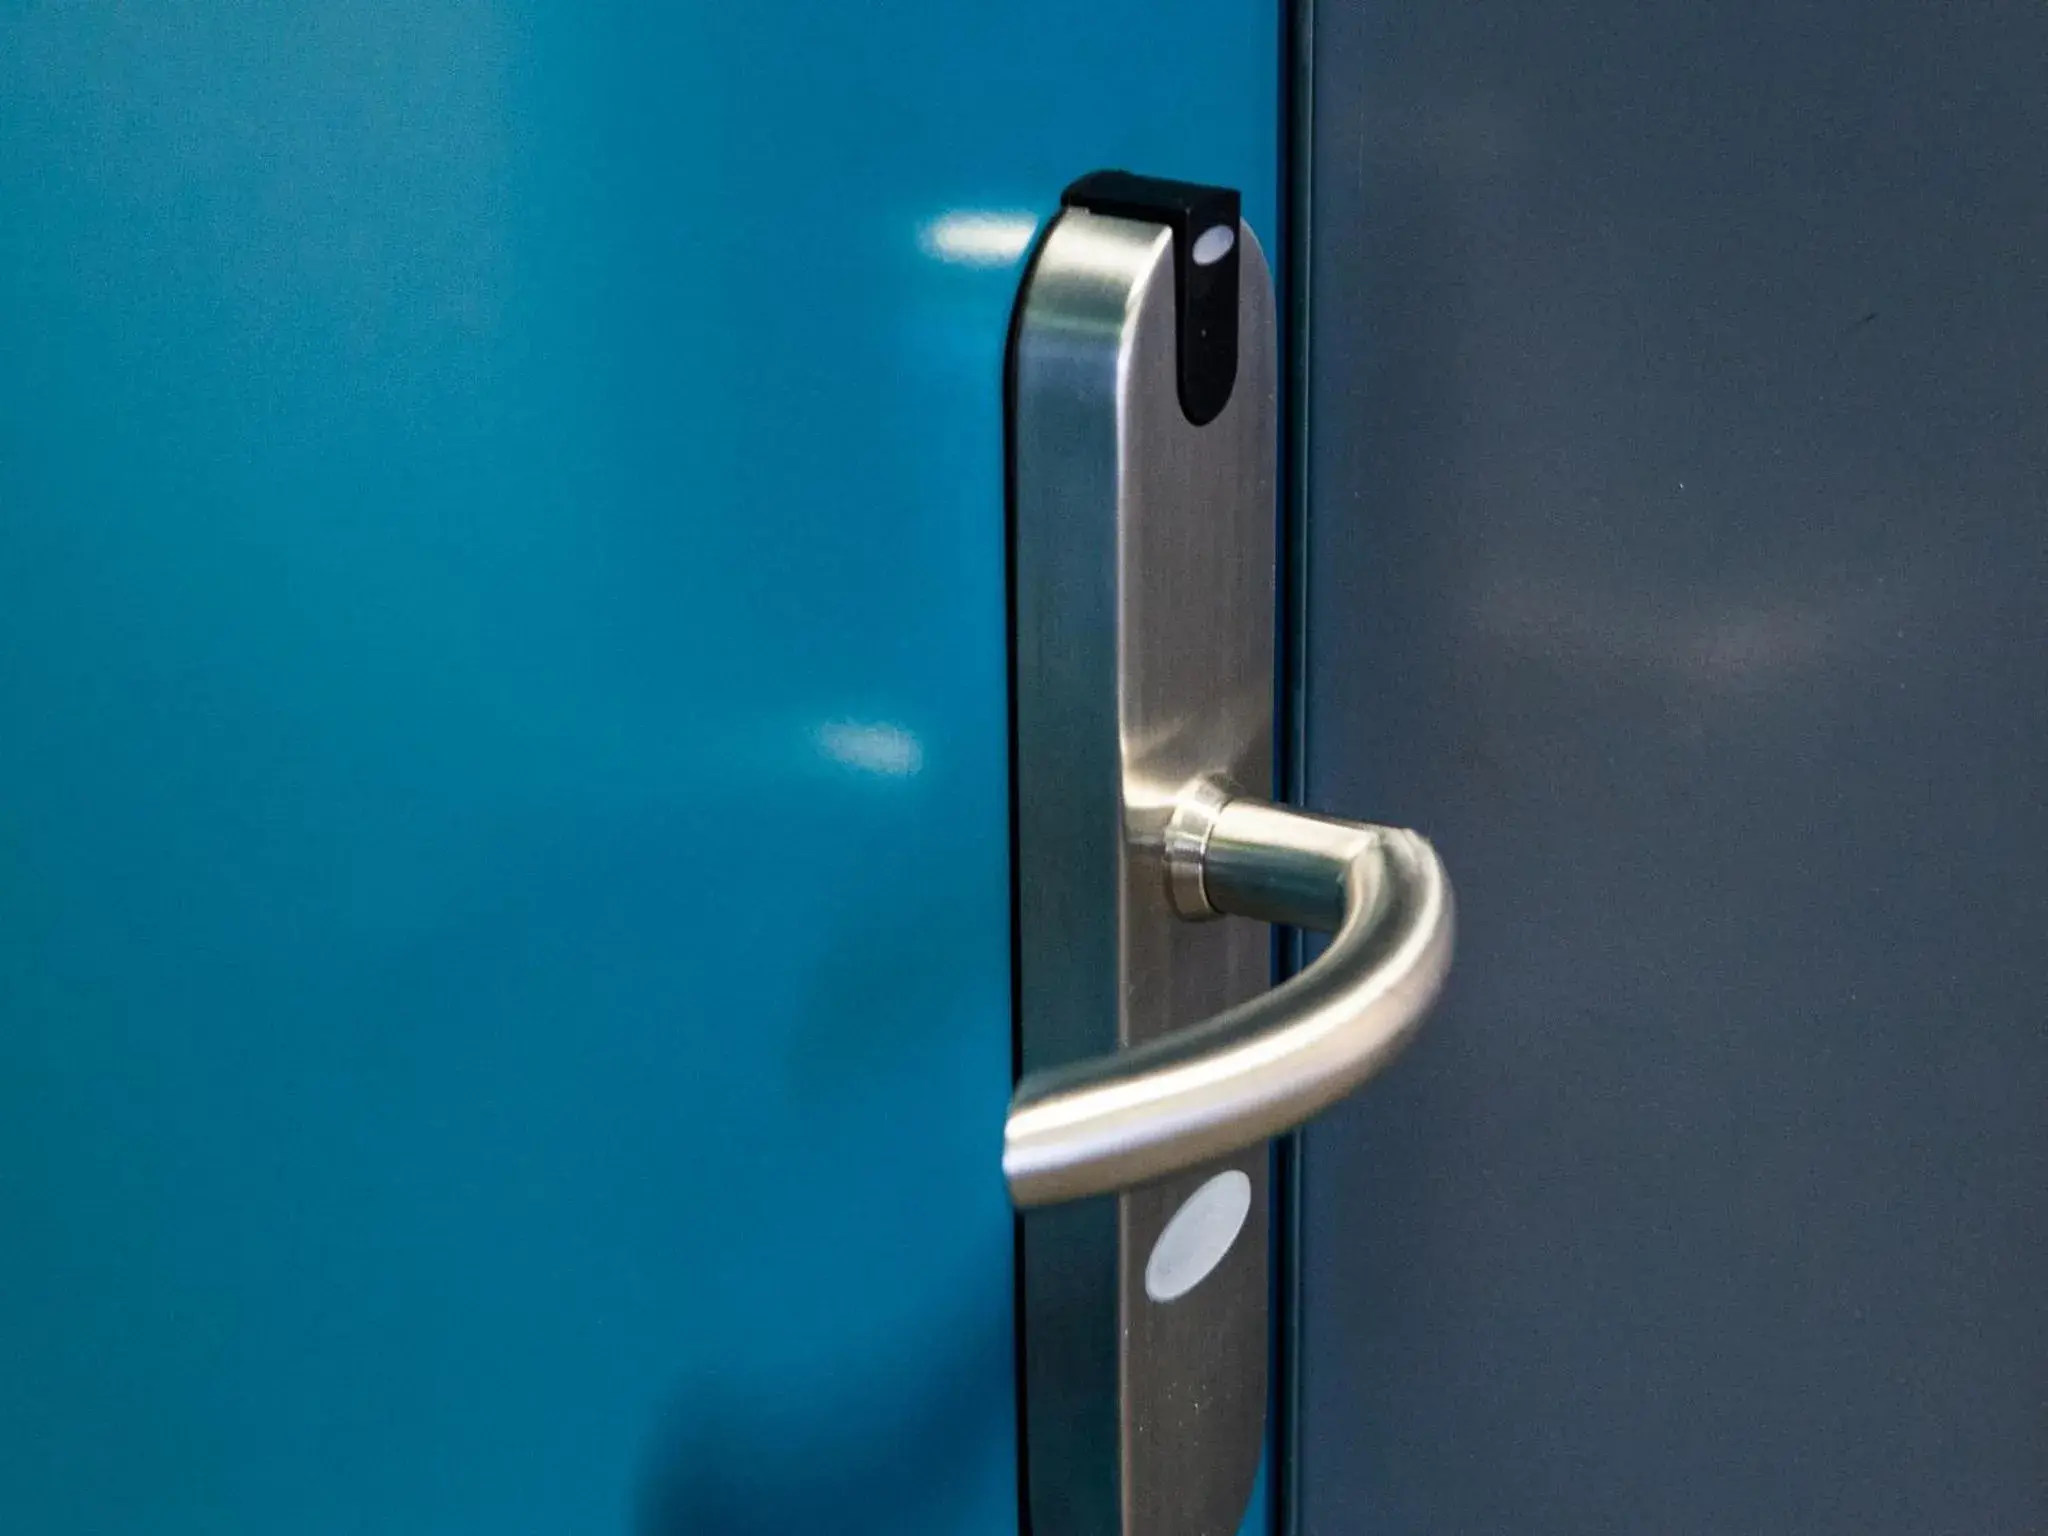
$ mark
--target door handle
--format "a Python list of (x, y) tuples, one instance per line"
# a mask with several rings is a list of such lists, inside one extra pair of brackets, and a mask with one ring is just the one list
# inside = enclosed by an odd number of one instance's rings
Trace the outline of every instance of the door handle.
[[(1441, 987), (1452, 949), (1452, 893), (1441, 862), (1417, 833), (1331, 820), (1273, 805), (1278, 433), (1276, 307), (1263, 254), (1231, 191), (1101, 172), (1073, 185), (1030, 259), (1011, 326), (1006, 379), (1012, 733), (1013, 945), (1018, 1081), (1007, 1117), (1003, 1161), (1018, 1220), (1020, 1357), (1029, 1527), (1060, 1536), (1235, 1536), (1267, 1441), (1269, 1137), (1292, 1128), (1375, 1073), (1412, 1034)], [(1328, 951), (1293, 979), (1272, 987), (1272, 941), (1261, 921), (1334, 932)]]
[(1015, 1091), (1005, 1128), (1004, 1169), (1015, 1204), (1030, 1207), (1106, 1193), (1195, 1167), (1290, 1130), (1370, 1078), (1409, 1041), (1440, 992), (1453, 953), (1454, 901), (1445, 867), (1428, 841), (1412, 831), (1330, 819), (1235, 795), (1216, 780), (1197, 780), (1176, 798), (1162, 848), (1170, 904), (1179, 918), (1196, 921), (1232, 914), (1336, 935), (1320, 958), (1272, 991), (1143, 1045), (1028, 1075)]

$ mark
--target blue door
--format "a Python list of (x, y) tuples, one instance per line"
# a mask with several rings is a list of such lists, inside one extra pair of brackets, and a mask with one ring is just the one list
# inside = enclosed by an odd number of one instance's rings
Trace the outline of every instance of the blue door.
[(998, 1154), (1011, 1077), (1001, 367), (1022, 256), (1068, 180), (1105, 164), (1241, 187), (1250, 224), (1275, 231), (1281, 39), (1277, 0), (1208, 0), (1164, 14), (1135, 0), (809, 8), (327, 4), (130, 7), (97, 0), (0, 16), (0, 1529), (36, 1536), (664, 1532), (1009, 1533), (1018, 1527), (1012, 1228)]

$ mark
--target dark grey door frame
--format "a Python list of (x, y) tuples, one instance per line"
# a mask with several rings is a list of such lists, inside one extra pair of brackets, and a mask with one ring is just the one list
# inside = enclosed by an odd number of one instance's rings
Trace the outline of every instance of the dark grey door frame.
[(1294, 15), (1315, 67), (1296, 84), (1295, 302), (1312, 305), (1296, 356), (1301, 643), (1294, 790), (1312, 803), (1365, 804), (1436, 839), (1460, 879), (1460, 961), (1438, 1018), (1374, 1092), (1311, 1127), (1298, 1173), (1292, 1511), (1301, 1536), (1617, 1530), (1909, 1533), (2048, 1530), (2048, 1027), (2048, 794), (2048, 177), (2048, 10), (1908, 4), (1443, 6), (1328, 0)]

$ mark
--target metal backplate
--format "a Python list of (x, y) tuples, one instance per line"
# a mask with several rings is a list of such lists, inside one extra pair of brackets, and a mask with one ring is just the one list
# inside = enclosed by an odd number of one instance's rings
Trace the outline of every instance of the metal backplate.
[[(1030, 1072), (1141, 1043), (1257, 994), (1270, 984), (1269, 931), (1241, 918), (1194, 924), (1173, 915), (1160, 852), (1169, 797), (1193, 776), (1225, 775), (1251, 795), (1271, 792), (1274, 604), (1275, 337), (1270, 277), (1254, 236), (1240, 226), (1239, 362), (1228, 405), (1205, 427), (1190, 425), (1177, 398), (1173, 236), (1161, 225), (1068, 210), (1046, 237), (1021, 298), (1010, 364), (1020, 1066)], [(1028, 1511), (1033, 1536), (1233, 1536), (1244, 1516), (1262, 1450), (1267, 1390), (1267, 1154), (1261, 1149), (1126, 1194), (1029, 1212), (1022, 1220), (1021, 1288)], [(1188, 1292), (1164, 1303), (1148, 1296), (1145, 1267), (1163, 1228), (1193, 1192), (1231, 1167), (1250, 1179), (1250, 1213), (1221, 1262)]]

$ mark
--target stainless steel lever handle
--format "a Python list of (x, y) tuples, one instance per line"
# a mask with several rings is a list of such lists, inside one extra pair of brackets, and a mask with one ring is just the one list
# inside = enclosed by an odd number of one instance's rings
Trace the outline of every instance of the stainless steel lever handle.
[[(1230, 190), (1101, 173), (1069, 187), (1021, 282), (1006, 361), (1016, 1051), (1021, 1079), (1007, 1115), (1005, 1168), (1019, 1221), (1018, 1279), (1028, 1502), (1034, 1529), (1134, 1536), (1227, 1536), (1240, 1528), (1266, 1442), (1270, 1138), (1373, 1075), (1410, 1036), (1442, 984), (1451, 948), (1452, 895), (1434, 851), (1414, 833), (1326, 820), (1265, 803), (1272, 793), (1277, 602), (1278, 320), (1265, 254)], [(1271, 941), (1256, 919), (1335, 932), (1329, 951), (1293, 980), (1271, 987)]]
[(1320, 817), (1251, 799), (1234, 798), (1206, 781), (1182, 792), (1168, 826), (1162, 855), (1175, 910), (1190, 920), (1232, 914), (1335, 934), (1323, 956), (1281, 986), (1209, 1019), (1132, 1049), (1033, 1074), (1019, 1083), (1005, 1125), (1004, 1169), (1015, 1204), (1034, 1207), (1115, 1191), (1204, 1163), (1289, 1130), (1375, 1075), (1411, 1037), (1441, 990), (1453, 948), (1454, 902), (1448, 875), (1430, 843), (1414, 832)]

